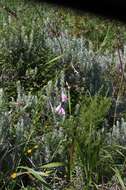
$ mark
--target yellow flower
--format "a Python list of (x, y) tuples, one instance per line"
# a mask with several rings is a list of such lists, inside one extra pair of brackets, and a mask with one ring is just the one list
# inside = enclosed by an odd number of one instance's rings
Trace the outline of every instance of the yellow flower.
[(14, 179), (17, 177), (17, 173), (15, 172), (11, 174), (11, 178)]
[(29, 154), (33, 153), (32, 152), (32, 149), (28, 149), (27, 152)]

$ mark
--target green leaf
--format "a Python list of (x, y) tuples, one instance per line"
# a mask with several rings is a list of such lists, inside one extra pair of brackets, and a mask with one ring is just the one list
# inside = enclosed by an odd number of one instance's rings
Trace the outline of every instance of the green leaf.
[(49, 64), (56, 61), (64, 56), (62, 55), (64, 54), (60, 55), (54, 58), (48, 62), (47, 63)]
[(45, 180), (44, 180), (42, 176), (48, 176), (48, 174), (44, 172), (36, 171), (34, 169), (27, 167), (22, 166), (18, 167), (18, 168), (27, 170), (29, 174), (31, 174), (37, 179), (42, 182), (43, 185), (49, 189), (50, 189), (52, 188), (48, 185), (50, 184), (47, 184)]
[(42, 168), (52, 168), (57, 167), (64, 166), (64, 163), (58, 162), (54, 162), (46, 164), (42, 166), (40, 167)]
[(112, 168), (112, 169), (115, 173), (116, 178), (117, 176), (118, 181), (120, 184), (122, 188), (122, 190), (125, 190), (126, 188), (126, 187), (121, 176), (120, 171), (116, 168)]

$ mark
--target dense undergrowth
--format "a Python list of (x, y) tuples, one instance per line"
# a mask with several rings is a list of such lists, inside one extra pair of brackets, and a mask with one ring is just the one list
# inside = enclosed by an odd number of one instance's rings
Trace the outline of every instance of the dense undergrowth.
[(106, 190), (119, 189), (125, 190), (126, 186), (125, 158), (126, 156), (126, 103), (125, 99), (126, 95), (125, 90), (126, 79), (125, 68), (126, 50), (125, 43), (126, 33), (125, 26), (120, 23), (99, 18), (92, 15), (77, 13), (67, 9), (54, 7), (44, 4), (27, 3), (26, 1), (2, 0), (0, 4), (1, 11), (0, 18), (0, 121), (0, 190), (44, 190), (48, 189), (57, 190)]

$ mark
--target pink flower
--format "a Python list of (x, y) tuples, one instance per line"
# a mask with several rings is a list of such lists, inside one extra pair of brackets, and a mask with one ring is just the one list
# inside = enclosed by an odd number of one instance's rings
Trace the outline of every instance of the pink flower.
[(67, 97), (63, 92), (62, 90), (61, 97), (61, 101), (63, 102), (65, 102), (69, 99)]
[(55, 110), (57, 114), (62, 115), (60, 116), (65, 115), (65, 111), (63, 107), (61, 105), (61, 104), (57, 106)]

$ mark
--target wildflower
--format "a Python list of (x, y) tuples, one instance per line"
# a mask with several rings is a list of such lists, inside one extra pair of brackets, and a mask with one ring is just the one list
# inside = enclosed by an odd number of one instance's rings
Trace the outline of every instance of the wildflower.
[(63, 107), (61, 105), (61, 104), (57, 106), (55, 110), (57, 114), (61, 115), (65, 115), (65, 111)]
[(33, 153), (32, 152), (32, 149), (28, 149), (27, 152), (29, 154)]
[(67, 97), (62, 90), (61, 96), (61, 100), (62, 102), (66, 102), (68, 98)]
[(11, 174), (11, 178), (14, 179), (17, 177), (17, 173), (15, 172)]

